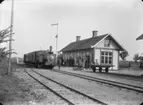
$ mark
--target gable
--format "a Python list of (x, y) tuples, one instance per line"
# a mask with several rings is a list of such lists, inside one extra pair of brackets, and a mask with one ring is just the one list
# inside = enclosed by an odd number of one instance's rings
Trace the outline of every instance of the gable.
[[(99, 43), (96, 47), (103, 48), (117, 49), (119, 49), (118, 45), (114, 42), (116, 41), (114, 41), (110, 38), (108, 37), (110, 36), (107, 37)], [(108, 43), (108, 42), (105, 41), (109, 40), (109, 43), (109, 46), (107, 46), (104, 44)]]
[(135, 39), (137, 40), (142, 40), (143, 38), (143, 34), (142, 34), (137, 38)]
[[(125, 50), (114, 38), (110, 35), (109, 35), (102, 40), (96, 45), (95, 46), (100, 48), (104, 48), (115, 49), (123, 51), (125, 51)], [(109, 46), (105, 46), (105, 44), (108, 39), (109, 41)]]

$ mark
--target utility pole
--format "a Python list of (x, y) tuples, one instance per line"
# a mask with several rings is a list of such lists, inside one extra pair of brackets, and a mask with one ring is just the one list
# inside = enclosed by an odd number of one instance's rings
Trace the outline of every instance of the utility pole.
[(58, 51), (58, 25), (60, 24), (57, 23), (55, 24), (51, 24), (51, 26), (57, 26), (57, 35), (55, 36), (56, 40), (56, 58), (58, 54), (57, 49)]
[(11, 26), (10, 30), (9, 43), (9, 53), (8, 66), (8, 73), (10, 76), (11, 72), (11, 58), (12, 50), (11, 52), (12, 48), (12, 41), (13, 27), (13, 23), (14, 9), (14, 0), (12, 0), (11, 9)]

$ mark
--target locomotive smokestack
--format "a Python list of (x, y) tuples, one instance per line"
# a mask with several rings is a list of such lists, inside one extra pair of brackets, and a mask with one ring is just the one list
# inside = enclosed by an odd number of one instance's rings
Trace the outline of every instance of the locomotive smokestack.
[(52, 52), (52, 46), (50, 46), (50, 52)]

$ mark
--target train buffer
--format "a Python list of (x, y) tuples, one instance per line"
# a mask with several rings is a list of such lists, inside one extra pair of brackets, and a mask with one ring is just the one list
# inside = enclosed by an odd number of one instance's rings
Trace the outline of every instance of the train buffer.
[(97, 67), (99, 70), (99, 72), (103, 72), (102, 71), (104, 67), (105, 72), (108, 73), (110, 67), (113, 67), (115, 65), (105, 65), (101, 64), (103, 65), (98, 65), (92, 64), (91, 67), (94, 73), (95, 71), (96, 73)]

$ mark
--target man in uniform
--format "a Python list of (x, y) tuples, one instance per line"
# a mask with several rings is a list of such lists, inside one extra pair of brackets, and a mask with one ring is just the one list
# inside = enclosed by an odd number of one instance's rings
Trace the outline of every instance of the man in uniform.
[(61, 63), (62, 61), (61, 62), (61, 57), (58, 57), (58, 62), (57, 62), (59, 70), (60, 70)]

